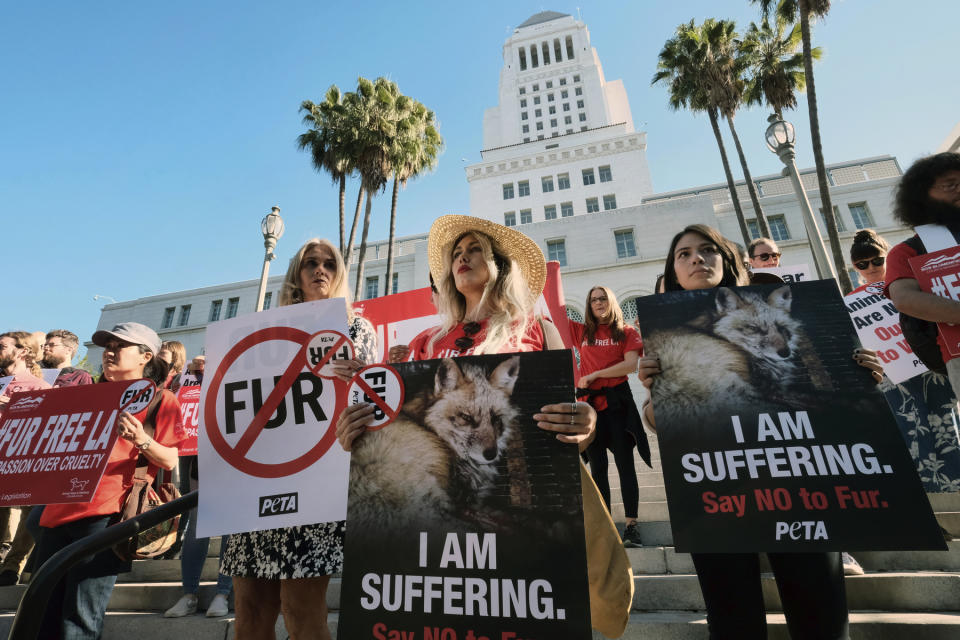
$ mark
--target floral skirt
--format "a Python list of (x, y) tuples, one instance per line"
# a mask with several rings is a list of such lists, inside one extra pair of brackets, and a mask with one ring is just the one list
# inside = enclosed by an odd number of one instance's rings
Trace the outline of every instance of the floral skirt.
[(332, 522), (252, 532), (231, 535), (224, 554), (221, 573), (232, 576), (272, 579), (306, 578), (332, 575), (341, 572), (343, 561), (343, 542), (345, 526), (345, 521)]

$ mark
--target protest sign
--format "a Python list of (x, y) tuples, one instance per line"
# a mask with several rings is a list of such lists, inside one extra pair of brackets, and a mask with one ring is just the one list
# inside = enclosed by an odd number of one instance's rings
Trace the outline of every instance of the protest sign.
[(674, 541), (678, 551), (711, 552), (944, 549), (944, 542), (903, 440), (886, 403), (866, 369), (857, 365), (852, 356), (856, 344), (848, 314), (833, 280), (804, 283), (685, 291), (643, 298), (637, 301), (646, 353), (660, 358), (662, 373), (653, 377), (652, 400)]
[(178, 456), (188, 456), (197, 455), (200, 401), (201, 393), (201, 386), (193, 379), (194, 384), (180, 387), (177, 393), (177, 397), (180, 404), (181, 414), (181, 420), (186, 436), (179, 444), (178, 451)]
[[(206, 335), (206, 369), (201, 392), (199, 460), (204, 486), (199, 501), (198, 537), (342, 520), (345, 516), (349, 454), (336, 444), (335, 421), (345, 398), (345, 383), (318, 375), (329, 360), (352, 356), (352, 345), (344, 352), (348, 339), (345, 301), (336, 299), (285, 306), (208, 325)], [(334, 332), (338, 337), (329, 344), (321, 345), (318, 338)]]
[(0, 506), (88, 502), (92, 499), (118, 435), (115, 423), (120, 411), (135, 413), (143, 410), (157, 392), (154, 384), (147, 380), (139, 380), (14, 393), (0, 423), (0, 476), (3, 488), (0, 492)]
[(6, 388), (10, 383), (13, 379), (14, 376), (4, 376), (0, 378), (0, 396), (2, 396)]
[(815, 273), (811, 271), (806, 263), (790, 266), (786, 266), (755, 268), (751, 267), (750, 270), (754, 273), (769, 273), (779, 276), (785, 283), (806, 282), (818, 279)]
[[(913, 271), (921, 290), (955, 301), (960, 301), (960, 248), (956, 247), (949, 248), (913, 257), (908, 260)], [(960, 356), (960, 325), (948, 323), (937, 323), (940, 338), (949, 354), (953, 357)]]
[(882, 281), (858, 288), (843, 298), (859, 338), (865, 348), (876, 351), (883, 363), (884, 372), (893, 383), (898, 384), (928, 370), (914, 353), (902, 332), (899, 322), (899, 313), (892, 303), (883, 293), (884, 284)]
[(42, 369), (41, 371), (43, 380), (52, 386), (60, 375), (60, 369)]
[[(586, 640), (591, 638), (589, 601), (577, 447), (557, 441), (554, 434), (539, 429), (531, 417), (545, 404), (573, 400), (573, 380), (568, 350), (399, 363), (394, 366), (406, 391), (399, 416), (390, 424), (364, 433), (353, 443), (350, 490), (338, 635), (353, 640), (397, 638), (516, 639)], [(385, 391), (386, 405), (390, 407), (391, 391)]]
[[(355, 311), (373, 324), (378, 337), (379, 352), (382, 361), (386, 361), (390, 347), (409, 344), (420, 332), (440, 324), (441, 320), (430, 300), (430, 287), (355, 302), (353, 306)], [(536, 313), (552, 320), (560, 332), (566, 346), (570, 348), (566, 311), (558, 261), (547, 262), (547, 276), (544, 290), (536, 305)]]

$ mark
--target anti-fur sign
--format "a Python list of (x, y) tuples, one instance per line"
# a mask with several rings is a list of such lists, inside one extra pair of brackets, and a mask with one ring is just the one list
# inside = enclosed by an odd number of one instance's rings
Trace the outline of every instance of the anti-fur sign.
[(335, 420), (346, 399), (345, 383), (324, 376), (324, 366), (330, 359), (354, 357), (346, 326), (346, 307), (342, 298), (281, 307), (211, 324), (206, 331), (206, 369), (200, 396), (199, 462), (204, 482), (199, 505), (198, 536), (209, 536), (341, 520), (345, 519), (349, 457), (336, 442)]
[(406, 388), (401, 410), (392, 422), (363, 434), (353, 445), (339, 632), (340, 640), (432, 639), (437, 640), (587, 640), (591, 637), (579, 466), (576, 447), (556, 440), (554, 434), (538, 429), (532, 417), (545, 404), (573, 400), (573, 381), (569, 350), (400, 363), (394, 366)]
[(678, 550), (708, 552), (945, 549), (944, 542), (897, 425), (868, 371), (854, 362), (855, 339), (847, 310), (833, 280), (804, 283), (711, 289), (650, 296), (637, 301), (646, 354), (659, 356), (662, 372), (654, 378), (652, 396), (674, 541)]

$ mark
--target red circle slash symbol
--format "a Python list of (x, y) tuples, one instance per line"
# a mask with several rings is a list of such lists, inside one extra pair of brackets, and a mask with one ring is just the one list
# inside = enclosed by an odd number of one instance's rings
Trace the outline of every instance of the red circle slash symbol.
[(347, 402), (351, 405), (366, 401), (373, 402), (376, 408), (371, 424), (367, 430), (372, 431), (381, 429), (395, 420), (405, 399), (405, 390), (402, 378), (394, 368), (381, 364), (373, 364), (360, 369), (353, 377), (348, 388), (347, 397)]

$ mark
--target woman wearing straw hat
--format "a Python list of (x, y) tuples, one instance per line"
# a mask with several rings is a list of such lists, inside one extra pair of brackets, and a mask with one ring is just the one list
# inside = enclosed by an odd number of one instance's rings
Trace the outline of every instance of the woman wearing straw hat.
[[(428, 255), (431, 273), (439, 291), (437, 300), (442, 321), (440, 325), (419, 335), (410, 345), (409, 361), (483, 354), (537, 351), (565, 348), (559, 333), (552, 323), (534, 315), (534, 306), (546, 282), (546, 265), (542, 252), (535, 242), (518, 231), (480, 218), (448, 214), (437, 219), (432, 226), (428, 238)], [(633, 583), (628, 561), (615, 528), (591, 479), (581, 465), (581, 475), (590, 583), (592, 621), (595, 628), (612, 637), (620, 636), (626, 624), (632, 599)], [(540, 428), (557, 433), (557, 440), (577, 444), (583, 451), (592, 439), (597, 413), (588, 403), (567, 401), (546, 405), (533, 417)], [(373, 404), (357, 404), (345, 409), (338, 420), (337, 434), (343, 448), (349, 451), (355, 439), (364, 433), (374, 411)]]

